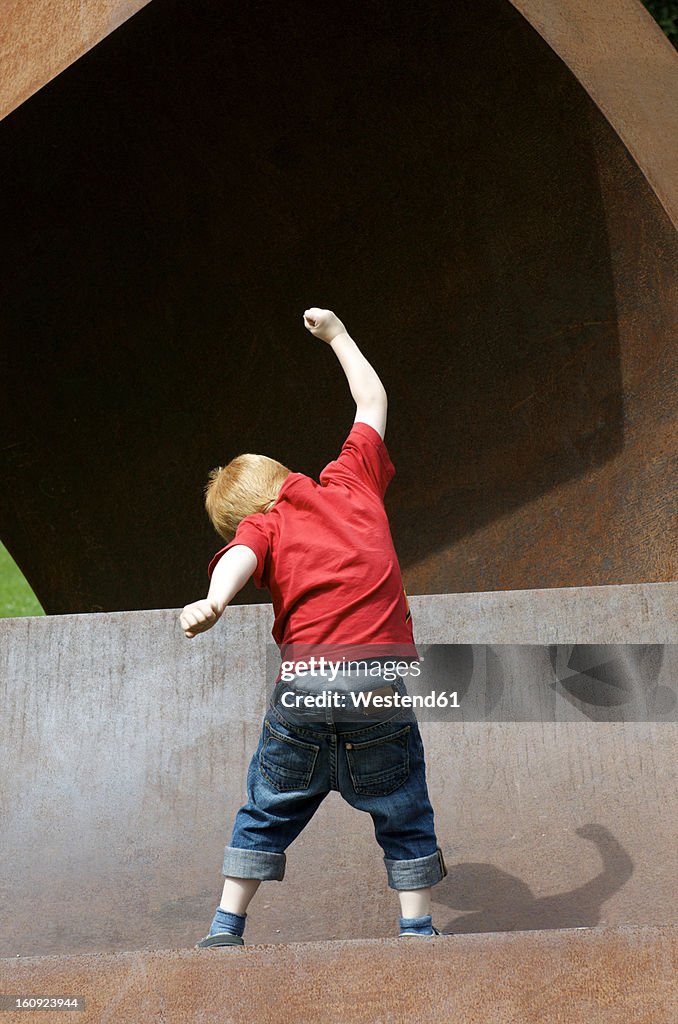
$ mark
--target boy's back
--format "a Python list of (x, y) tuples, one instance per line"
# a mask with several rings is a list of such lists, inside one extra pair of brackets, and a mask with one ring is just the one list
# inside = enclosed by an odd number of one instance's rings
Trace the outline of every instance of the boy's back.
[(329, 463), (319, 476), (320, 484), (301, 473), (289, 473), (273, 506), (267, 513), (249, 515), (241, 523), (232, 542), (218, 552), (209, 565), (210, 578), (221, 557), (234, 545), (244, 545), (256, 554), (255, 584), (270, 591), (276, 616), (271, 634), (288, 658), (291, 645), (330, 644), (336, 656), (339, 645), (397, 645), (399, 654), (414, 653), (411, 621), (400, 570), (383, 502), (384, 494), (395, 472), (382, 437), (369, 423), (355, 423), (337, 459)]

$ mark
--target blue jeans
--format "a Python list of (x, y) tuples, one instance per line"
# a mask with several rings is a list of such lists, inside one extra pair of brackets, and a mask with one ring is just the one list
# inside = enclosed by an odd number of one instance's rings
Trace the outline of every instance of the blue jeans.
[[(424, 751), (416, 717), (409, 707), (355, 707), (349, 698), (344, 706), (310, 710), (303, 706), (305, 690), (295, 683), (277, 683), (264, 719), (259, 741), (247, 773), (248, 802), (237, 812), (230, 845), (225, 848), (222, 874), (233, 877), (283, 880), (286, 861), (285, 850), (301, 832), (329, 792), (336, 789), (350, 805), (371, 815), (377, 841), (383, 851), (389, 886), (397, 890), (424, 888), (437, 883), (448, 873), (434, 831), (434, 817), (427, 790)], [(401, 677), (386, 686), (378, 677), (369, 684), (383, 694), (408, 693)]]

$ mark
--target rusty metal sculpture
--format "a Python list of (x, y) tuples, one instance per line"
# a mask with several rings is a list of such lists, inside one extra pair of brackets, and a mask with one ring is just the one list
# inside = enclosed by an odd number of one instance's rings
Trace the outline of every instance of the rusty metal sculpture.
[(315, 474), (340, 445), (352, 412), (340, 380), (327, 373), (324, 351), (309, 346), (298, 315), (311, 301), (338, 307), (383, 375), (391, 396), (390, 447), (398, 470), (388, 507), (410, 593), (625, 583), (675, 579), (676, 428), (677, 188), (675, 140), (678, 57), (638, 2), (600, 4), (498, 0), (419, 6), (336, 3), (331, 11), (292, 9), (274, 20), (259, 6), (167, 2), (150, 4), (0, 123), (6, 268), (2, 280), (3, 344), (0, 532), (48, 612), (178, 606), (204, 588), (204, 564), (216, 545), (201, 508), (201, 488), (209, 468), (242, 450), (266, 451), (298, 470)]
[[(225, 5), (215, 0), (93, 3), (88, 29), (70, 37), (51, 0), (13, 10), (47, 30), (24, 74), (1, 81), (0, 166), (7, 266), (2, 278), (1, 533), (49, 612), (179, 606), (204, 587), (204, 566), (216, 543), (202, 515), (200, 492), (208, 468), (241, 450), (262, 449), (312, 474), (337, 450), (351, 417), (350, 400), (300, 326), (299, 311), (313, 301), (338, 307), (389, 385), (392, 412), (388, 441), (398, 469), (388, 508), (410, 592), (477, 591), (675, 579), (676, 389), (678, 58), (636, 0), (461, 0), (457, 3), (293, 5)], [(465, 723), (454, 739), (435, 731), (428, 749), (442, 832), (454, 851), (440, 910), (449, 932), (544, 929), (510, 935), (458, 935), (415, 950), (389, 940), (241, 950), (239, 963), (141, 947), (187, 943), (214, 898), (208, 874), (215, 861), (214, 792), (234, 803), (264, 688), (265, 608), (229, 608), (230, 644), (211, 636), (197, 654), (177, 637), (174, 611), (5, 622), (0, 629), (6, 682), (6, 861), (12, 880), (0, 982), (5, 993), (76, 991), (89, 1001), (83, 1019), (189, 1019), (226, 1004), (239, 1019), (314, 1015), (319, 987), (345, 1020), (421, 1007), (423, 960), (437, 983), (423, 995), (440, 1014), (466, 1021), (511, 1019), (623, 1021), (640, 1006), (647, 1019), (667, 1019), (675, 1002), (675, 930), (658, 919), (671, 914), (675, 755), (664, 721), (657, 645), (672, 636), (673, 588), (638, 587), (414, 598), (414, 614), (426, 636), (458, 643), (573, 641), (642, 644), (657, 719), (636, 729), (590, 701), (592, 679), (606, 681), (600, 656), (580, 651), (557, 676), (572, 717), (563, 722)], [(321, 822), (302, 848), (286, 894), (255, 927), (255, 942), (293, 940), (286, 901), (303, 907), (310, 887), (336, 867)], [(386, 933), (380, 893), (367, 902), (361, 897), (305, 915), (300, 938)], [(371, 868), (372, 837), (330, 806), (331, 827), (351, 834), (351, 859), (340, 867), (348, 894)], [(14, 107), (125, 15), (145, 8), (20, 107)], [(279, 1010), (280, 967), (293, 975), (294, 1000)], [(535, 876), (535, 847), (555, 853)], [(97, 958), (55, 956), (97, 948)], [(40, 902), (48, 867), (51, 902)], [(540, 844), (544, 820), (559, 823)]]

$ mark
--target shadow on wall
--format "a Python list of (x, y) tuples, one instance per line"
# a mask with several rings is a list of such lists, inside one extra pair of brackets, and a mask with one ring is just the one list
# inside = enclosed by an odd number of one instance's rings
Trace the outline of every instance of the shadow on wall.
[(607, 829), (600, 825), (589, 824), (575, 830), (577, 835), (595, 844), (603, 861), (603, 869), (595, 878), (576, 889), (546, 897), (535, 897), (526, 883), (490, 864), (476, 863), (463, 863), (450, 868), (448, 875), (434, 890), (436, 900), (452, 909), (467, 912), (446, 922), (441, 930), (451, 933), (467, 933), (592, 927), (600, 922), (602, 905), (629, 880), (633, 872), (633, 862), (624, 849)]
[(670, 720), (675, 717), (678, 703), (672, 673), (675, 645), (649, 644), (576, 644), (545, 645), (419, 644), (420, 675), (407, 677), (408, 693), (424, 698), (433, 691), (443, 695), (453, 690), (457, 697), (445, 706), (425, 704), (416, 710), (420, 721), (557, 721), (569, 707), (586, 719), (597, 722)]

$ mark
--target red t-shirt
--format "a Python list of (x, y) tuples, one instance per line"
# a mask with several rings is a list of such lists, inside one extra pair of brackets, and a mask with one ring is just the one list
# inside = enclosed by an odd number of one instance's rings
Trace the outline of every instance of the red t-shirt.
[(239, 543), (251, 548), (258, 560), (253, 576), (256, 586), (270, 590), (275, 616), (272, 634), (278, 645), (290, 655), (291, 645), (331, 645), (333, 651), (364, 644), (376, 655), (381, 644), (385, 654), (392, 652), (416, 657), (409, 608), (383, 502), (385, 491), (395, 472), (384, 442), (374, 427), (355, 422), (337, 459), (329, 463), (320, 474), (320, 483), (300, 473), (289, 473), (271, 510), (243, 518), (232, 542), (220, 550), (209, 563), (209, 576), (225, 551)]

